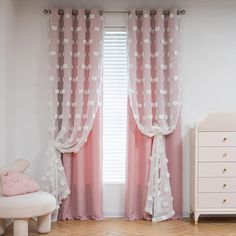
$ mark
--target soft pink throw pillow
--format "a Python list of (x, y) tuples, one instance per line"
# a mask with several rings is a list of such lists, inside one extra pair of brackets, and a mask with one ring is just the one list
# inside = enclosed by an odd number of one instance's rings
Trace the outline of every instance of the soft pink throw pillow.
[(30, 177), (21, 173), (18, 171), (10, 170), (6, 175), (2, 176), (1, 175), (2, 191), (2, 195), (7, 196), (11, 196), (28, 193), (34, 192), (39, 190), (40, 188), (40, 186)]

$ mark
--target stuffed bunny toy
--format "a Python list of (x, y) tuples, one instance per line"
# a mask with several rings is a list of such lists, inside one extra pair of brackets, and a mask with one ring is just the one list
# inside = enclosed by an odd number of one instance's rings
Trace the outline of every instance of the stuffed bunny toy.
[[(19, 159), (15, 161), (7, 167), (1, 168), (0, 171), (0, 179), (3, 176), (8, 175), (6, 174), (10, 171), (17, 171), (23, 173), (29, 166), (29, 162), (25, 159)], [(0, 182), (0, 195), (2, 195), (1, 180)]]

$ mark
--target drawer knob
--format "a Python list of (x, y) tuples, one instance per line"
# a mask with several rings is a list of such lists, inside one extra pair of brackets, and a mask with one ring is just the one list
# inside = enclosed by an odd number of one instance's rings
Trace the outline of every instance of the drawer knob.
[(225, 153), (224, 152), (223, 157), (226, 157), (227, 155), (227, 153)]
[(223, 199), (223, 203), (226, 203), (227, 201), (227, 199)]
[(223, 142), (226, 142), (227, 140), (227, 138), (225, 136), (223, 139)]
[(223, 172), (224, 174), (227, 170), (225, 167), (223, 170)]
[(223, 188), (226, 188), (228, 186), (225, 184), (223, 184)]

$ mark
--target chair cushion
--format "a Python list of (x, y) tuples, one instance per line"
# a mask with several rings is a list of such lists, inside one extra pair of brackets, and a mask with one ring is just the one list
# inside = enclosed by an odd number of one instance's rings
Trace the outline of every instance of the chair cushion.
[(35, 217), (47, 214), (55, 210), (56, 206), (56, 201), (54, 197), (50, 194), (46, 192), (40, 191), (37, 192), (20, 195), (10, 197), (0, 196), (0, 218), (28, 218)]
[(1, 177), (2, 191), (2, 195), (7, 196), (13, 196), (21, 194), (29, 193), (38, 191), (40, 188), (40, 186), (30, 177), (26, 175), (21, 173), (19, 171), (9, 170), (6, 175), (2, 176)]

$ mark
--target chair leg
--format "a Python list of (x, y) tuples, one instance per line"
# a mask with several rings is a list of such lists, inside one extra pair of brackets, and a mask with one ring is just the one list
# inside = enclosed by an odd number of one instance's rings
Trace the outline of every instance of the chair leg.
[(5, 231), (5, 227), (4, 222), (5, 224), (4, 219), (0, 219), (0, 235), (3, 235)]
[(49, 214), (41, 216), (38, 217), (38, 224), (37, 231), (40, 233), (47, 233), (51, 231), (51, 213), (49, 213)]
[(28, 236), (28, 219), (15, 219), (14, 222), (14, 230), (13, 228), (14, 234), (12, 235), (17, 236)]

